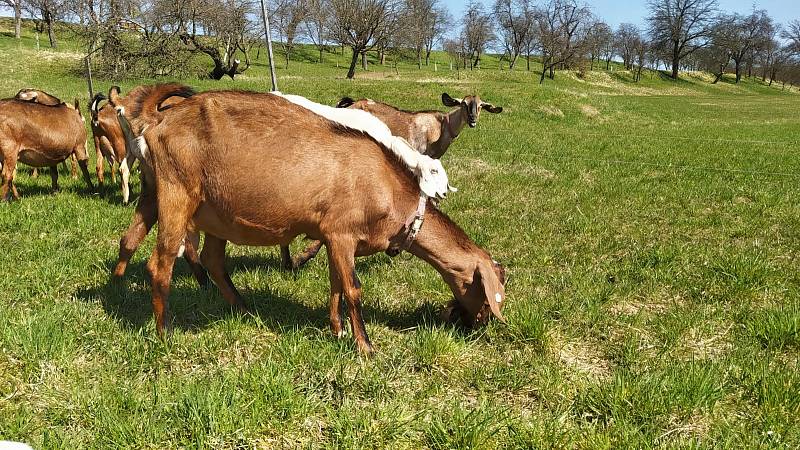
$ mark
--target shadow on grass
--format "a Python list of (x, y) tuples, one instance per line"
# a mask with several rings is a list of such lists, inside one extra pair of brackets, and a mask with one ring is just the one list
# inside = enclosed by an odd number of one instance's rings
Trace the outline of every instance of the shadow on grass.
[[(121, 322), (126, 329), (138, 330), (148, 325), (152, 319), (150, 284), (147, 276), (144, 261), (130, 265), (124, 280), (115, 280), (110, 277), (105, 285), (77, 291), (76, 298), (89, 302), (100, 300), (107, 315)], [(169, 300), (173, 326), (186, 331), (203, 329), (231, 314), (235, 314), (219, 293), (217, 287), (212, 284), (207, 288), (199, 287), (191, 275), (186, 264), (181, 261), (176, 261)], [(328, 295), (314, 302), (315, 306), (309, 306), (300, 299), (278, 293), (268, 287), (243, 290), (237, 286), (249, 308), (262, 319), (266, 327), (277, 334), (283, 330), (309, 327), (327, 330), (329, 325)], [(366, 304), (362, 307), (366, 323), (379, 323), (394, 329), (406, 329), (439, 321), (435, 305), (423, 304), (410, 311), (390, 311), (375, 308)], [(280, 259), (273, 255), (263, 256), (243, 256), (229, 257), (226, 265), (232, 274), (241, 271), (269, 268), (278, 271), (281, 267)], [(370, 258), (359, 262), (360, 270), (367, 271), (387, 264), (385, 258)], [(112, 267), (117, 261), (108, 261), (107, 267)], [(319, 280), (327, 286), (328, 280)]]

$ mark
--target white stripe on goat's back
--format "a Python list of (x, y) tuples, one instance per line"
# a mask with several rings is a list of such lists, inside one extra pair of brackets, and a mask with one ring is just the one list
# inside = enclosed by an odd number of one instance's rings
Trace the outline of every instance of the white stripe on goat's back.
[(447, 194), (449, 185), (447, 175), (440, 161), (431, 158), (416, 152), (405, 139), (393, 135), (387, 125), (378, 118), (367, 112), (359, 109), (337, 108), (317, 103), (300, 96), (272, 92), (272, 93), (327, 119), (353, 129), (366, 133), (397, 155), (411, 170), (418, 178), (422, 192), (431, 197), (443, 197)]

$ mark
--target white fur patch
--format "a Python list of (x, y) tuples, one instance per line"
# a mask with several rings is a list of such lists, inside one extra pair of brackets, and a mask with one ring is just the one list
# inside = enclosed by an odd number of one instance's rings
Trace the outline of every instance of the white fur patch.
[(142, 160), (142, 161), (146, 159), (147, 154), (149, 150), (147, 143), (143, 135), (141, 135), (136, 138), (136, 145), (132, 152), (135, 152), (134, 156), (138, 159)]
[(495, 294), (495, 300), (497, 303), (501, 303), (502, 301), (502, 296), (499, 292)]
[(303, 107), (329, 120), (336, 122), (353, 129), (366, 133), (395, 153), (411, 170), (417, 176), (421, 190), (425, 195), (435, 198), (444, 198), (449, 190), (448, 177), (440, 161), (421, 154), (414, 150), (405, 139), (393, 135), (386, 124), (368, 112), (359, 109), (337, 108), (313, 102), (303, 97), (272, 92), (273, 95), (278, 95), (293, 103)]
[(185, 245), (185, 238), (184, 240), (180, 246), (177, 254), (177, 258), (181, 258), (184, 255), (186, 246)]

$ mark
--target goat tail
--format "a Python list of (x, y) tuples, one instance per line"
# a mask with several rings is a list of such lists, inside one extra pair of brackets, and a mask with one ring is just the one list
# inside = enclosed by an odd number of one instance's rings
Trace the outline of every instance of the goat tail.
[(344, 97), (337, 103), (336, 108), (347, 108), (355, 104), (355, 100), (349, 97)]
[(83, 115), (80, 109), (80, 105), (79, 100), (78, 98), (75, 98), (74, 103), (74, 108), (78, 113), (81, 118), (83, 118)]

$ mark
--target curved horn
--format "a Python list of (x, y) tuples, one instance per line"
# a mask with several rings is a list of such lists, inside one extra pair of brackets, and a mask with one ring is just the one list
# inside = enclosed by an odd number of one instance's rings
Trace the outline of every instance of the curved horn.
[(107, 99), (105, 95), (101, 93), (97, 93), (93, 98), (90, 106), (90, 110), (96, 114), (98, 114), (100, 109), (100, 102)]

